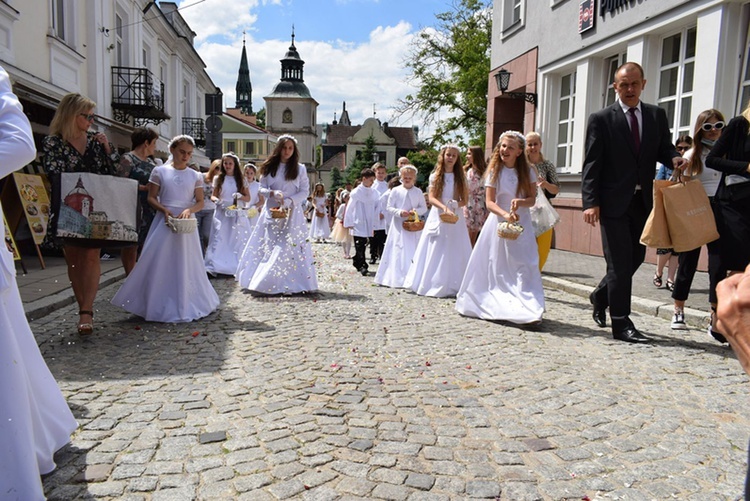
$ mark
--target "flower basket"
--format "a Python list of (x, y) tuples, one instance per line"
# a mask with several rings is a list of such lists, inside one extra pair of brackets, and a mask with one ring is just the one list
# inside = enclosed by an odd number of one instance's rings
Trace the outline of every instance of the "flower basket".
[(188, 218), (184, 219), (176, 218), (169, 216), (166, 223), (174, 233), (187, 234), (195, 232), (197, 228), (197, 218)]
[(236, 205), (231, 205), (224, 210), (224, 215), (229, 218), (235, 218), (241, 215), (244, 211), (244, 210), (240, 208)]
[(439, 215), (440, 220), (445, 223), (451, 224), (455, 224), (458, 220), (459, 218), (456, 214), (446, 213), (444, 212)]
[(274, 219), (284, 219), (288, 217), (289, 211), (285, 208), (281, 207), (277, 207), (275, 208), (271, 208), (270, 211), (271, 217)]
[(419, 231), (423, 230), (425, 224), (423, 220), (413, 221), (405, 220), (407, 221), (403, 221), (402, 226), (404, 230), (412, 232)]
[(516, 222), (511, 223), (511, 222), (504, 221), (497, 225), (497, 233), (499, 237), (509, 240), (517, 240), (524, 230), (523, 226), (522, 226)]
[(321, 218), (325, 216), (325, 213), (317, 210), (315, 212), (315, 216)]

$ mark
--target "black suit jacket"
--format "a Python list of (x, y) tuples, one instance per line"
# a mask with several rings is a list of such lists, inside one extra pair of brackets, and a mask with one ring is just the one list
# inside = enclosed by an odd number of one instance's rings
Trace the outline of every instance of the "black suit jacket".
[(653, 204), (652, 192), (656, 163), (660, 162), (671, 167), (673, 157), (680, 157), (671, 141), (671, 135), (665, 111), (659, 107), (641, 102), (642, 128), (642, 135), (639, 153), (635, 154), (635, 146), (628, 123), (628, 118), (623, 111), (619, 101), (614, 104), (589, 116), (586, 135), (585, 154), (582, 176), (582, 197), (584, 210), (593, 207), (600, 207), (600, 217), (618, 217), (623, 215), (628, 208), (636, 187), (640, 184), (645, 206), (650, 211)]

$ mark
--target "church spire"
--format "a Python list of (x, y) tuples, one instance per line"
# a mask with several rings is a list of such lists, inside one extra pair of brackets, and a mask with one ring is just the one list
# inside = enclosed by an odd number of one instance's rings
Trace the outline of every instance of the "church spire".
[(249, 67), (245, 44), (245, 34), (243, 31), (243, 47), (241, 57), (240, 65), (236, 87), (236, 108), (239, 108), (244, 115), (252, 115), (252, 85), (250, 80)]
[(282, 68), (281, 81), (304, 82), (303, 71), (304, 62), (300, 57), (294, 43), (295, 36), (293, 25), (292, 29), (291, 44), (281, 63)]

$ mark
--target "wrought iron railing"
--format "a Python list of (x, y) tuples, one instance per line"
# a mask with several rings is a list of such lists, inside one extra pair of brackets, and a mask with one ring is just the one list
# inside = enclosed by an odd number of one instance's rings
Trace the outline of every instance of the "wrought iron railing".
[(164, 84), (154, 77), (151, 71), (145, 68), (138, 68), (115, 66), (112, 70), (112, 105), (115, 118), (120, 121), (127, 123), (130, 116), (134, 118), (135, 125), (141, 125), (146, 122), (153, 122), (157, 124), (171, 117), (164, 112)]
[(194, 140), (197, 147), (205, 147), (206, 143), (206, 134), (205, 121), (201, 118), (196, 118), (182, 117), (182, 133), (191, 136)]

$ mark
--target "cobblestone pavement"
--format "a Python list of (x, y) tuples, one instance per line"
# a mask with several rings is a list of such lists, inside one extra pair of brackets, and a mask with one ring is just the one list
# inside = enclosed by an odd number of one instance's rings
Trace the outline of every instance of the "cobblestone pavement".
[(585, 298), (549, 289), (544, 324), (532, 329), (459, 317), (451, 299), (431, 299), (373, 285), (372, 277), (360, 277), (333, 245), (315, 245), (321, 293), (306, 297), (263, 299), (241, 292), (230, 278), (212, 280), (223, 301), (221, 309), (204, 320), (188, 324), (153, 324), (133, 317), (108, 304), (118, 285), (103, 289), (97, 299), (96, 333), (83, 340), (73, 333), (75, 306), (66, 307), (31, 323), (42, 350), (80, 424), (71, 444), (58, 454), (58, 469), (43, 480), (49, 499), (194, 500), (336, 499), (451, 500), (482, 498), (506, 500), (617, 499), (638, 500), (740, 500), (743, 485), (749, 429), (748, 381), (730, 350), (715, 343), (701, 330), (673, 333), (665, 319), (640, 315), (636, 325), (657, 340), (647, 347), (612, 341), (608, 330), (594, 327)]

